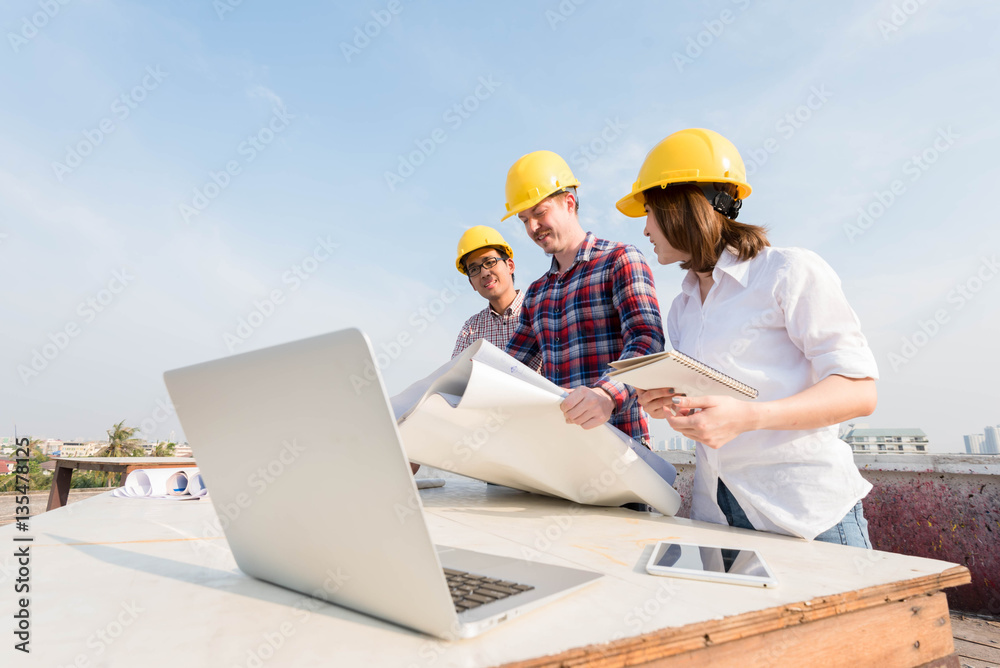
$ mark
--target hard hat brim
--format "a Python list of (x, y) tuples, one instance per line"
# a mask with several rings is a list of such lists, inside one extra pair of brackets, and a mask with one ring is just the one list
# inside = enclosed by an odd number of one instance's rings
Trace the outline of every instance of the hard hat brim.
[(616, 204), (616, 208), (624, 215), (635, 218), (646, 216), (645, 208), (644, 191), (654, 187), (666, 188), (672, 185), (678, 185), (702, 183), (731, 183), (737, 186), (737, 199), (744, 200), (751, 194), (752, 190), (750, 186), (744, 182), (733, 179), (707, 178), (684, 178), (680, 179), (669, 179), (659, 182), (640, 186), (638, 190), (620, 199)]
[(532, 208), (557, 191), (553, 191), (553, 193), (549, 193), (541, 196), (525, 200), (516, 204), (516, 209), (507, 213), (506, 215), (501, 218), (501, 222), (524, 211)]
[(623, 214), (629, 217), (636, 218), (642, 217), (646, 215), (644, 198), (641, 193), (630, 194), (620, 199), (616, 204), (616, 208)]
[(564, 185), (558, 184), (550, 191), (535, 197), (524, 200), (515, 205), (515, 210), (509, 212), (501, 218), (501, 222), (511, 217), (536, 206), (544, 200), (561, 192), (565, 192), (569, 188), (580, 188), (580, 182), (574, 179)]

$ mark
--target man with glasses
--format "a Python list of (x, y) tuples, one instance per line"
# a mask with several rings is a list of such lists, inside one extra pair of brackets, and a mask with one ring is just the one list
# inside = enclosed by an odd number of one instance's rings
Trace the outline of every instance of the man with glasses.
[[(456, 261), (456, 269), (467, 276), (472, 287), (489, 302), (487, 307), (467, 320), (460, 331), (452, 355), (452, 359), (480, 339), (485, 339), (501, 350), (505, 349), (510, 338), (519, 323), (523, 294), (514, 288), (514, 270), (513, 251), (498, 231), (488, 226), (476, 226), (467, 230), (459, 240)], [(535, 371), (541, 371), (541, 355), (536, 355), (525, 364)], [(420, 465), (410, 462), (411, 470), (415, 475)]]
[[(487, 307), (467, 320), (458, 336), (452, 356), (456, 357), (476, 340), (485, 339), (503, 351), (519, 323), (523, 294), (514, 287), (514, 273), (515, 267), (512, 250), (498, 231), (488, 226), (475, 226), (466, 231), (459, 241), (455, 268), (467, 276), (472, 287), (489, 302)], [(536, 371), (540, 370), (541, 355), (537, 355), (526, 364)]]

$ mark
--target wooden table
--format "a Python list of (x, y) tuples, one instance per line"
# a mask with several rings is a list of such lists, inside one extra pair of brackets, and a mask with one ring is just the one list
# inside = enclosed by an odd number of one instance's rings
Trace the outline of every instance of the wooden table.
[[(467, 641), (445, 642), (248, 577), (237, 568), (210, 502), (116, 498), (105, 494), (31, 519), (29, 534), (16, 533), (13, 526), (0, 528), (0, 544), (31, 546), (32, 663), (10, 665), (68, 666), (119, 665), (168, 666), (398, 666), (409, 668), (500, 666), (794, 666), (957, 666), (944, 588), (969, 582), (968, 570), (947, 562), (850, 548), (611, 508), (592, 507), (451, 478), (444, 487), (420, 491), (430, 532), (438, 543), (603, 572), (605, 577), (570, 595)], [(761, 550), (780, 583), (769, 589), (649, 576), (643, 570), (655, 540), (671, 539)], [(314, 515), (316, 531), (323, 531), (323, 509), (305, 506), (294, 511)], [(0, 573), (17, 571), (12, 558), (0, 555)], [(9, 640), (0, 650), (0, 665), (15, 654)], [(13, 543), (27, 534), (35, 537), (32, 543)]]
[(149, 468), (196, 467), (194, 458), (172, 457), (96, 457), (92, 458), (55, 458), (51, 460), (57, 463), (53, 475), (53, 481), (46, 510), (51, 510), (65, 506), (71, 486), (71, 479), (74, 470), (89, 470), (124, 474), (123, 478), (136, 469)]

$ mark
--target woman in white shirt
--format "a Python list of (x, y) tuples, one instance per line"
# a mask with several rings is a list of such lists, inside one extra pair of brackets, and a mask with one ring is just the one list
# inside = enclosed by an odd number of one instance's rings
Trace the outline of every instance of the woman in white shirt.
[(832, 268), (808, 249), (770, 247), (764, 228), (735, 222), (742, 200), (750, 194), (743, 162), (733, 144), (710, 130), (692, 129), (672, 134), (649, 152), (630, 193), (616, 207), (630, 217), (646, 216), (645, 231), (661, 264), (679, 263), (688, 273), (667, 317), (668, 335), (673, 347), (759, 390), (756, 401), (741, 401), (724, 396), (684, 397), (667, 388), (638, 392), (639, 401), (653, 417), (665, 418), (675, 431), (698, 442), (692, 514), (695, 519), (861, 547), (871, 547), (860, 501), (872, 487), (857, 471), (849, 446), (838, 438), (838, 423), (873, 412), (876, 402), (877, 364)]

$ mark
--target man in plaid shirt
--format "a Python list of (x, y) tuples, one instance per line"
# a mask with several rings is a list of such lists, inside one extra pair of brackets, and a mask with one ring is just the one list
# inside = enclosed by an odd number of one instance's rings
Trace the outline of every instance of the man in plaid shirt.
[(648, 425), (633, 389), (607, 378), (607, 365), (612, 361), (663, 351), (663, 328), (651, 270), (641, 253), (633, 246), (599, 239), (581, 228), (578, 218), (577, 181), (563, 159), (552, 152), (540, 151), (523, 156), (509, 171), (507, 182), (507, 217), (517, 214), (531, 239), (554, 259), (548, 272), (530, 285), (522, 306), (519, 326), (507, 346), (507, 353), (523, 362), (541, 353), (545, 377), (570, 391), (561, 406), (567, 422), (591, 429), (608, 422), (639, 441), (648, 439)]

